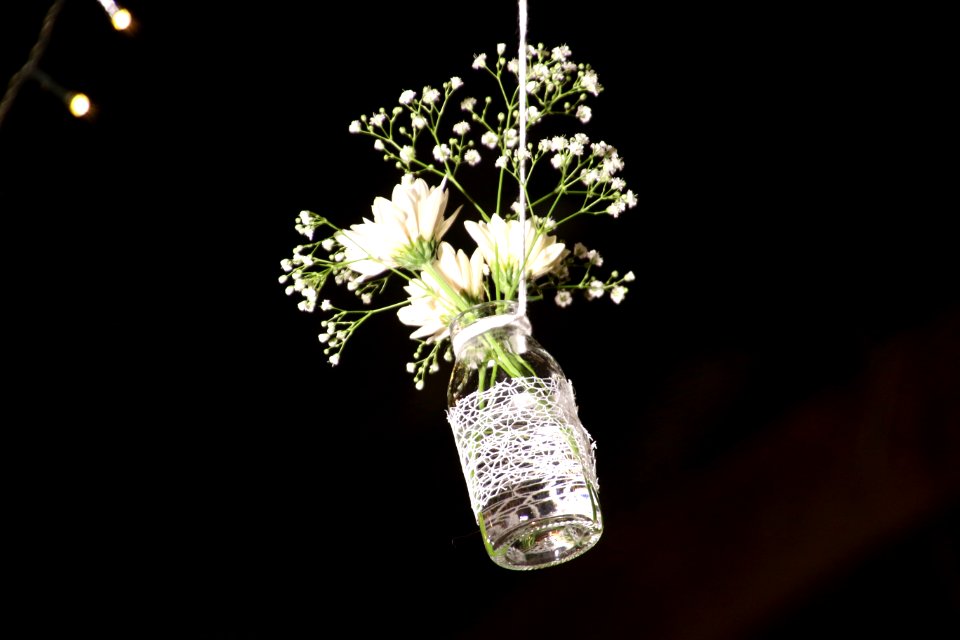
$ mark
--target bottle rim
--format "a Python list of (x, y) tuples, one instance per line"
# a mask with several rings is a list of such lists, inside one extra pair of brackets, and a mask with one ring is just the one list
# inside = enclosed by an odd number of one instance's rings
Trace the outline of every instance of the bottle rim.
[(496, 300), (480, 303), (458, 314), (449, 324), (450, 336), (454, 355), (458, 357), (468, 342), (474, 338), (490, 330), (511, 325), (520, 330), (527, 336), (531, 335), (532, 330), (528, 317), (516, 313), (518, 302), (511, 300)]

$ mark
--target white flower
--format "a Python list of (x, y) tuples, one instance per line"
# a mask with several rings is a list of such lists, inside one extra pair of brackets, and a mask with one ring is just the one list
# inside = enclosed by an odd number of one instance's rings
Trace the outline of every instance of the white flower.
[(385, 114), (381, 113), (377, 113), (370, 118), (370, 125), (378, 127), (382, 125), (386, 118)]
[(475, 69), (481, 69), (486, 67), (486, 60), (487, 56), (485, 52), (480, 54), (476, 55), (472, 66)]
[(506, 44), (504, 43), (498, 43), (496, 48), (498, 56), (502, 56), (504, 53), (506, 49)]
[(586, 292), (587, 298), (594, 299), (602, 297), (604, 293), (604, 287), (603, 283), (598, 280), (594, 280), (590, 282), (588, 290)]
[(414, 148), (408, 145), (404, 145), (401, 149), (399, 153), (399, 158), (403, 163), (408, 164), (415, 159), (415, 152)]
[(507, 165), (509, 160), (508, 156), (502, 155), (496, 159), (495, 163), (495, 167), (500, 168), (505, 168)]
[(551, 52), (551, 60), (556, 61), (563, 62), (572, 54), (570, 49), (567, 45), (563, 45), (558, 47), (554, 47)]
[(491, 131), (486, 131), (481, 137), (481, 143), (485, 146), (492, 149), (496, 147), (498, 142), (497, 134)]
[(463, 100), (460, 105), (461, 110), (469, 112), (472, 112), (477, 102), (476, 98), (468, 97)]
[(470, 257), (461, 249), (456, 251), (448, 242), (441, 242), (437, 254), (436, 266), (440, 273), (453, 287), (459, 293), (463, 293), (473, 302), (479, 301), (483, 296), (483, 266), (484, 262), (482, 252), (477, 248)]
[[(410, 335), (410, 339), (426, 339), (430, 341), (440, 340), (447, 336), (449, 322), (456, 314), (454, 310), (444, 305), (442, 289), (436, 290), (423, 279), (419, 278), (410, 281), (404, 288), (409, 297), (409, 304), (398, 309), (397, 316), (401, 323), (410, 326), (419, 327)], [(424, 274), (423, 278), (429, 278), (428, 274)]]
[(471, 166), (475, 166), (481, 161), (481, 157), (478, 151), (474, 149), (469, 149), (464, 155), (464, 160)]
[(455, 250), (447, 242), (442, 242), (438, 251), (438, 257), (430, 269), (422, 271), (420, 277), (412, 280), (404, 288), (409, 296), (409, 304), (399, 309), (396, 315), (404, 325), (419, 327), (409, 336), (413, 339), (439, 340), (448, 336), (448, 324), (463, 309), (463, 305), (476, 303), (483, 298), (483, 258), (478, 248), (469, 259), (463, 250)]
[(321, 304), (321, 310), (324, 311), (328, 311), (332, 309), (333, 308), (332, 304), (329, 299), (324, 299)]
[(626, 275), (625, 273), (623, 280), (627, 282), (631, 282), (635, 280), (635, 276), (633, 272), (629, 271)]
[(529, 219), (525, 221), (525, 230), (518, 220), (505, 221), (498, 214), (494, 214), (489, 222), (464, 221), (464, 225), (483, 255), (484, 260), (491, 270), (509, 273), (518, 273), (524, 258), (523, 251), (526, 247), (526, 258), (524, 272), (529, 279), (533, 280), (554, 270), (566, 252), (564, 243), (556, 243), (556, 237), (540, 232), (534, 227)]
[(451, 157), (451, 151), (447, 144), (443, 144), (441, 145), (435, 145), (433, 151), (433, 155), (436, 160), (440, 162), (444, 162)]
[(409, 104), (415, 99), (416, 93), (412, 90), (406, 90), (401, 93), (399, 100), (400, 104)]
[(421, 129), (425, 127), (427, 123), (426, 119), (417, 113), (416, 115), (412, 116), (411, 121), (411, 125), (416, 129)]
[(621, 199), (612, 203), (606, 208), (606, 212), (614, 218), (618, 218), (620, 214), (626, 209), (626, 205)]
[(564, 290), (558, 291), (555, 297), (555, 302), (559, 307), (564, 308), (572, 304), (573, 300), (572, 294), (569, 291)]
[(470, 127), (469, 123), (465, 121), (461, 121), (453, 125), (453, 130), (457, 135), (464, 136), (470, 131)]
[(344, 246), (345, 259), (350, 269), (362, 275), (360, 281), (376, 276), (388, 269), (396, 267), (416, 268), (430, 262), (436, 245), (450, 227), (459, 212), (459, 207), (449, 219), (443, 217), (449, 194), (442, 183), (440, 187), (429, 187), (421, 177), (407, 185), (401, 184), (394, 187), (391, 200), (381, 197), (376, 198), (372, 206), (373, 219), (364, 219), (363, 223), (353, 225), (336, 236), (337, 241)]
[(451, 88), (455, 90), (460, 88), (464, 84), (461, 78), (457, 76), (451, 77), (450, 84)]
[(597, 74), (592, 70), (587, 70), (579, 77), (579, 83), (582, 88), (596, 96), (602, 88), (598, 81)]
[(607, 178), (612, 176), (624, 167), (624, 163), (615, 150), (604, 158), (602, 162), (602, 174)]
[(439, 99), (440, 93), (437, 89), (428, 86), (424, 86), (423, 93), (422, 101), (427, 104), (433, 104)]
[(599, 141), (601, 142), (591, 144), (592, 155), (600, 157), (604, 157), (608, 155), (613, 152), (616, 152), (616, 149), (604, 141)]
[(592, 116), (592, 111), (590, 107), (586, 105), (579, 105), (576, 113), (576, 117), (583, 123), (588, 123)]
[(378, 139), (374, 141), (374, 148), (379, 151), (383, 151), (385, 148), (385, 146), (382, 140)]
[(624, 298), (627, 292), (627, 288), (622, 286), (614, 286), (610, 293), (611, 300), (616, 304), (620, 304)]
[(337, 366), (339, 362), (340, 357), (339, 353), (333, 353), (335, 354), (330, 355), (328, 359), (329, 363), (333, 366)]
[(351, 133), (356, 133), (360, 132), (361, 128), (361, 124), (359, 120), (355, 120), (350, 123), (348, 131)]

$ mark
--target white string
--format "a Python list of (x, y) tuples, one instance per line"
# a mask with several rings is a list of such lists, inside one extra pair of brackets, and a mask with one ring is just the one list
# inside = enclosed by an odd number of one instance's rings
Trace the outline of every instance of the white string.
[(524, 336), (530, 336), (532, 332), (531, 324), (525, 314), (517, 313), (512, 315), (502, 314), (481, 318), (455, 331), (451, 339), (451, 344), (455, 357), (459, 358), (467, 344), (476, 337), (494, 329), (510, 325), (520, 330)]
[(526, 307), (526, 266), (527, 256), (526, 237), (526, 201), (525, 194), (526, 172), (525, 162), (526, 152), (526, 127), (527, 121), (526, 92), (526, 81), (527, 73), (526, 54), (527, 4), (526, 0), (519, 0), (519, 68), (518, 72), (519, 98), (519, 120), (518, 157), (520, 184), (518, 203), (519, 207), (519, 221), (522, 232), (522, 259), (520, 274), (521, 281), (518, 296), (517, 316), (525, 317)]
[(451, 339), (454, 355), (459, 356), (462, 350), (471, 339), (491, 329), (508, 325), (519, 320), (521, 328), (525, 331), (526, 335), (530, 335), (530, 325), (526, 315), (527, 292), (526, 279), (527, 248), (526, 243), (526, 200), (525, 193), (526, 171), (525, 161), (526, 153), (526, 136), (527, 114), (526, 85), (527, 69), (526, 50), (527, 4), (526, 0), (519, 0), (519, 57), (518, 81), (519, 89), (519, 129), (517, 159), (520, 183), (518, 203), (519, 207), (519, 220), (521, 231), (521, 249), (520, 280), (516, 313), (485, 317), (456, 332)]

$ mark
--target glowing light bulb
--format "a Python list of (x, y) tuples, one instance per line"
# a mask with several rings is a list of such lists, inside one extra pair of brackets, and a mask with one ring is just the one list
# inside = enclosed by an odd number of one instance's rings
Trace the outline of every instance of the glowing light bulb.
[(114, 27), (117, 31), (122, 31), (128, 28), (132, 22), (132, 17), (129, 11), (125, 9), (119, 9), (111, 15), (111, 20)]
[(71, 113), (76, 117), (84, 117), (90, 110), (91, 104), (88, 96), (82, 93), (72, 93), (70, 97), (68, 104)]
[(121, 31), (125, 30), (131, 26), (132, 21), (132, 17), (129, 11), (125, 9), (121, 9), (113, 0), (98, 0), (101, 5), (111, 18), (111, 22), (116, 30)]

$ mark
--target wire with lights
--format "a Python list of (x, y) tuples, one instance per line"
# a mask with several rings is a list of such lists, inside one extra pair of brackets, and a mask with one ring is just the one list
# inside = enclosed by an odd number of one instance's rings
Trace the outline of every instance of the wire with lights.
[[(91, 102), (88, 96), (81, 92), (68, 90), (59, 85), (56, 81), (39, 68), (40, 60), (50, 41), (54, 26), (64, 4), (64, 0), (55, 0), (45, 15), (38, 38), (32, 47), (25, 63), (11, 78), (6, 91), (0, 101), (0, 127), (9, 111), (22, 86), (29, 80), (34, 80), (43, 88), (56, 96), (65, 103), (71, 114), (78, 118), (86, 116), (91, 110)], [(132, 24), (132, 16), (128, 10), (120, 7), (112, 0), (97, 0), (109, 17), (114, 28), (118, 31), (126, 31)]]

